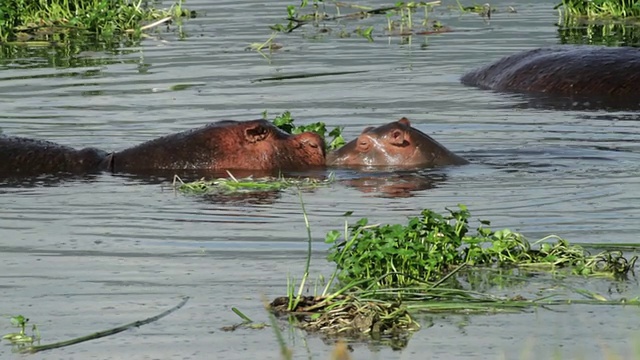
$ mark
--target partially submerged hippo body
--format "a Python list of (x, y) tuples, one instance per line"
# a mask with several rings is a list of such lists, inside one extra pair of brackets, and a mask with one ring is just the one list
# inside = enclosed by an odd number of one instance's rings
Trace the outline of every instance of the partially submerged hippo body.
[(24, 174), (28, 175), (51, 174), (62, 172), (73, 173), (86, 173), (95, 172), (101, 169), (104, 160), (109, 154), (104, 151), (93, 148), (87, 148), (79, 150), (48, 141), (17, 137), (0, 136), (0, 174)]
[(640, 49), (629, 47), (565, 46), (560, 46), (530, 50), (511, 55), (474, 70), (462, 76), (461, 80), (462, 84), (500, 91), (550, 95), (587, 100), (601, 101), (606, 105), (611, 104), (615, 106), (630, 107), (640, 107)]
[(450, 151), (428, 135), (412, 127), (410, 121), (404, 117), (399, 120), (377, 127), (368, 127), (355, 139), (336, 150), (327, 154), (327, 166), (366, 167), (396, 167), (407, 168), (430, 167), (467, 164), (468, 161)]
[(24, 138), (0, 136), (0, 174), (38, 174), (63, 172), (70, 173), (83, 173), (103, 171), (122, 172), (139, 172), (149, 170), (294, 170), (325, 166), (324, 140), (315, 133), (287, 134), (266, 120), (241, 121), (220, 121), (199, 128), (165, 136), (118, 152), (111, 153), (93, 148), (87, 148), (79, 150), (51, 142)]

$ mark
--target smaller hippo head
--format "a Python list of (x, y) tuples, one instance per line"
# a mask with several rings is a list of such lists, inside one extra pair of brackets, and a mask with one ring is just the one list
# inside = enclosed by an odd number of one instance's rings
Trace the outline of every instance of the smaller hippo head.
[(339, 149), (327, 155), (327, 165), (332, 166), (361, 166), (374, 167), (378, 166), (397, 167), (428, 167), (458, 164), (466, 164), (466, 160), (454, 154), (429, 136), (413, 127), (408, 119), (403, 117), (399, 120), (377, 127), (366, 127), (358, 138), (346, 144)]
[(268, 136), (259, 141), (267, 142), (273, 149), (273, 166), (270, 166), (271, 169), (306, 169), (310, 167), (314, 167), (325, 166), (326, 161), (325, 142), (321, 136), (312, 132), (304, 132), (299, 134), (293, 135), (287, 133), (278, 128), (271, 123), (263, 120), (260, 131), (267, 131), (262, 136)]

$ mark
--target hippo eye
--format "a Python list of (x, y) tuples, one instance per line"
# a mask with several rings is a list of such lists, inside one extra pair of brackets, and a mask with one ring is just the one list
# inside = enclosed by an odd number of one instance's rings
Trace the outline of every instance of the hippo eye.
[(313, 148), (318, 148), (318, 144), (314, 142), (309, 142), (308, 145)]

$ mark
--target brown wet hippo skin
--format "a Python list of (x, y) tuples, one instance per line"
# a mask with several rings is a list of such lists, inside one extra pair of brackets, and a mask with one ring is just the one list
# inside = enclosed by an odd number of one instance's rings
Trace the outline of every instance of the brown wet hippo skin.
[(17, 137), (0, 136), (0, 174), (23, 174), (27, 175), (50, 174), (62, 172), (71, 173), (86, 173), (99, 171), (101, 164), (108, 154), (107, 152), (93, 148), (87, 148), (79, 150), (48, 141)]
[(232, 121), (223, 121), (207, 125), (203, 127), (158, 138), (110, 155), (105, 162), (107, 168), (115, 172), (151, 169), (195, 169), (218, 170), (293, 170), (324, 166), (325, 160), (324, 141), (318, 134), (308, 132), (295, 135), (291, 135), (281, 130), (266, 120), (253, 120), (244, 122)]
[(412, 127), (410, 121), (404, 117), (397, 121), (377, 127), (367, 127), (357, 138), (338, 149), (327, 154), (327, 166), (383, 167), (402, 167), (409, 168), (467, 164), (468, 161), (450, 151), (428, 135)]
[(492, 63), (474, 70), (462, 76), (461, 81), (464, 84), (493, 90), (529, 93), (541, 93), (566, 96), (609, 97), (619, 100), (627, 99), (637, 103), (640, 90), (640, 49), (629, 47), (616, 47), (578, 46), (567, 45), (563, 46), (536, 49), (522, 52), (502, 58)]
[(203, 127), (166, 136), (112, 154), (93, 148), (88, 148), (79, 150), (51, 142), (24, 138), (0, 136), (0, 173), (9, 174), (38, 174), (63, 172), (76, 173), (95, 172), (105, 170), (116, 172), (138, 172), (148, 170), (174, 170), (183, 169), (206, 170), (293, 170), (325, 166), (324, 142), (319, 135), (312, 133), (303, 133), (296, 135), (287, 134), (266, 120), (252, 120), (250, 121), (225, 121), (209, 124)]

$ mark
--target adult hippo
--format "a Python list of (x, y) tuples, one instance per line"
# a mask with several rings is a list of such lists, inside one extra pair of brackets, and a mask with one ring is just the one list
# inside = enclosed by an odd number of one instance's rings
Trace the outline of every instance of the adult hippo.
[(557, 100), (562, 97), (580, 101), (599, 103), (607, 107), (639, 108), (640, 104), (640, 49), (629, 47), (566, 46), (560, 46), (530, 50), (511, 55), (474, 70), (462, 76), (460, 81), (464, 84), (492, 90), (546, 95)]
[(327, 166), (341, 166), (374, 167), (378, 166), (410, 168), (468, 164), (468, 161), (450, 151), (428, 135), (412, 127), (410, 121), (404, 117), (399, 120), (377, 127), (368, 127), (355, 139), (338, 149), (327, 154)]
[(152, 170), (294, 170), (325, 166), (325, 151), (324, 142), (320, 136), (314, 133), (307, 132), (296, 135), (291, 135), (282, 131), (266, 120), (252, 120), (250, 121), (220, 121), (199, 128), (165, 136), (118, 152), (110, 153), (94, 148), (77, 149), (46, 141), (15, 137), (0, 137), (0, 174), (9, 174), (80, 173), (103, 171), (136, 173)]

